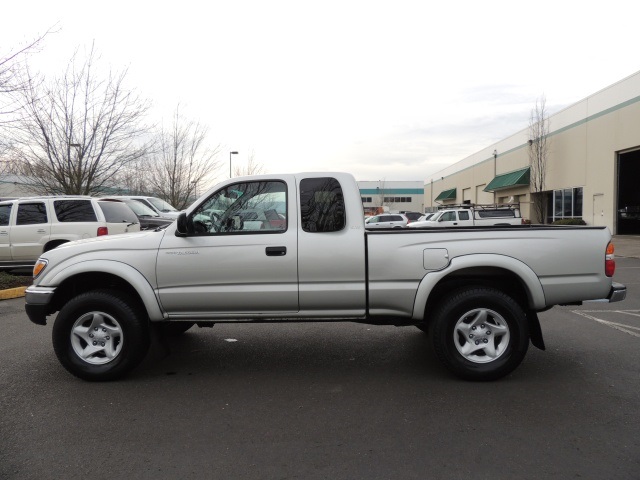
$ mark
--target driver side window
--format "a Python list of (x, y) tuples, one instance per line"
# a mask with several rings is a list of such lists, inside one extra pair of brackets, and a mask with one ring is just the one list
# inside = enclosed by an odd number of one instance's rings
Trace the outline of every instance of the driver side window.
[(456, 221), (456, 213), (454, 212), (445, 212), (440, 219), (440, 221), (444, 222), (445, 221)]
[(193, 212), (189, 224), (193, 226), (193, 234), (203, 235), (216, 234), (273, 233), (280, 233), (287, 230), (287, 203), (286, 184), (280, 181), (257, 181), (234, 184), (216, 192)]

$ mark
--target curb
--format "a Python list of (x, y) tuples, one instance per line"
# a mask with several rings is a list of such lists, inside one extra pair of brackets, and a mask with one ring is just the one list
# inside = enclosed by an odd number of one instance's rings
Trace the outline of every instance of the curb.
[(11, 299), (17, 298), (25, 296), (25, 290), (28, 288), (25, 286), (21, 287), (18, 287), (4, 290), (0, 290), (0, 300)]

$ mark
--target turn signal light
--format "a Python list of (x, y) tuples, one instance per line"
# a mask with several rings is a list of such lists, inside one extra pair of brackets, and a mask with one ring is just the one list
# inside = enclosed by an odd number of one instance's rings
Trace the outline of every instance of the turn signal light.
[(606, 249), (605, 262), (605, 273), (607, 277), (613, 277), (615, 270), (614, 247), (613, 243), (609, 242)]
[(44, 270), (48, 263), (46, 260), (40, 259), (36, 262), (36, 263), (33, 268), (33, 277), (34, 279)]

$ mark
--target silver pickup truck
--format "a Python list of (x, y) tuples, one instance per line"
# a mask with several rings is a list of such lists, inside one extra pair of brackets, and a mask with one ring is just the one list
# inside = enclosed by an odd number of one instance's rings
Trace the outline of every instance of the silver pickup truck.
[(44, 253), (34, 268), (34, 284), (26, 290), (26, 312), (33, 323), (45, 325), (48, 316), (58, 312), (52, 327), (53, 347), (60, 362), (70, 373), (86, 380), (113, 380), (132, 370), (148, 352), (151, 327), (167, 335), (178, 335), (196, 324), (201, 327), (223, 322), (345, 321), (417, 327), (429, 334), (437, 357), (456, 375), (471, 380), (495, 380), (514, 370), (524, 357), (530, 344), (545, 349), (537, 313), (559, 304), (578, 304), (584, 300), (618, 301), (625, 298), (626, 287), (612, 282), (615, 266), (609, 230), (598, 227), (509, 226), (503, 227), (365, 231), (360, 195), (353, 176), (341, 173), (313, 173), (292, 175), (243, 177), (228, 180), (211, 189), (166, 229), (76, 241)]

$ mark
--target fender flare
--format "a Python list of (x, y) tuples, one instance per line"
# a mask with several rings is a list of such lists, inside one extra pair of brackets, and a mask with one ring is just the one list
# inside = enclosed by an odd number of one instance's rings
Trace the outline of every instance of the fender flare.
[(139, 271), (126, 263), (113, 260), (96, 259), (83, 261), (70, 265), (64, 263), (57, 265), (53, 271), (47, 272), (46, 279), (46, 284), (56, 286), (75, 275), (92, 272), (108, 273), (121, 278), (125, 281), (130, 284), (140, 297), (148, 314), (150, 321), (159, 321), (165, 319), (166, 316), (161, 309), (160, 305), (153, 288), (145, 276)]
[(538, 276), (530, 267), (518, 259), (504, 255), (490, 254), (473, 254), (453, 258), (444, 269), (427, 273), (421, 281), (418, 287), (414, 303), (413, 320), (419, 321), (423, 320), (427, 301), (431, 292), (438, 283), (453, 272), (468, 268), (484, 267), (501, 268), (515, 274), (524, 284), (529, 301), (529, 307), (533, 310), (538, 310), (546, 307), (544, 292)]

